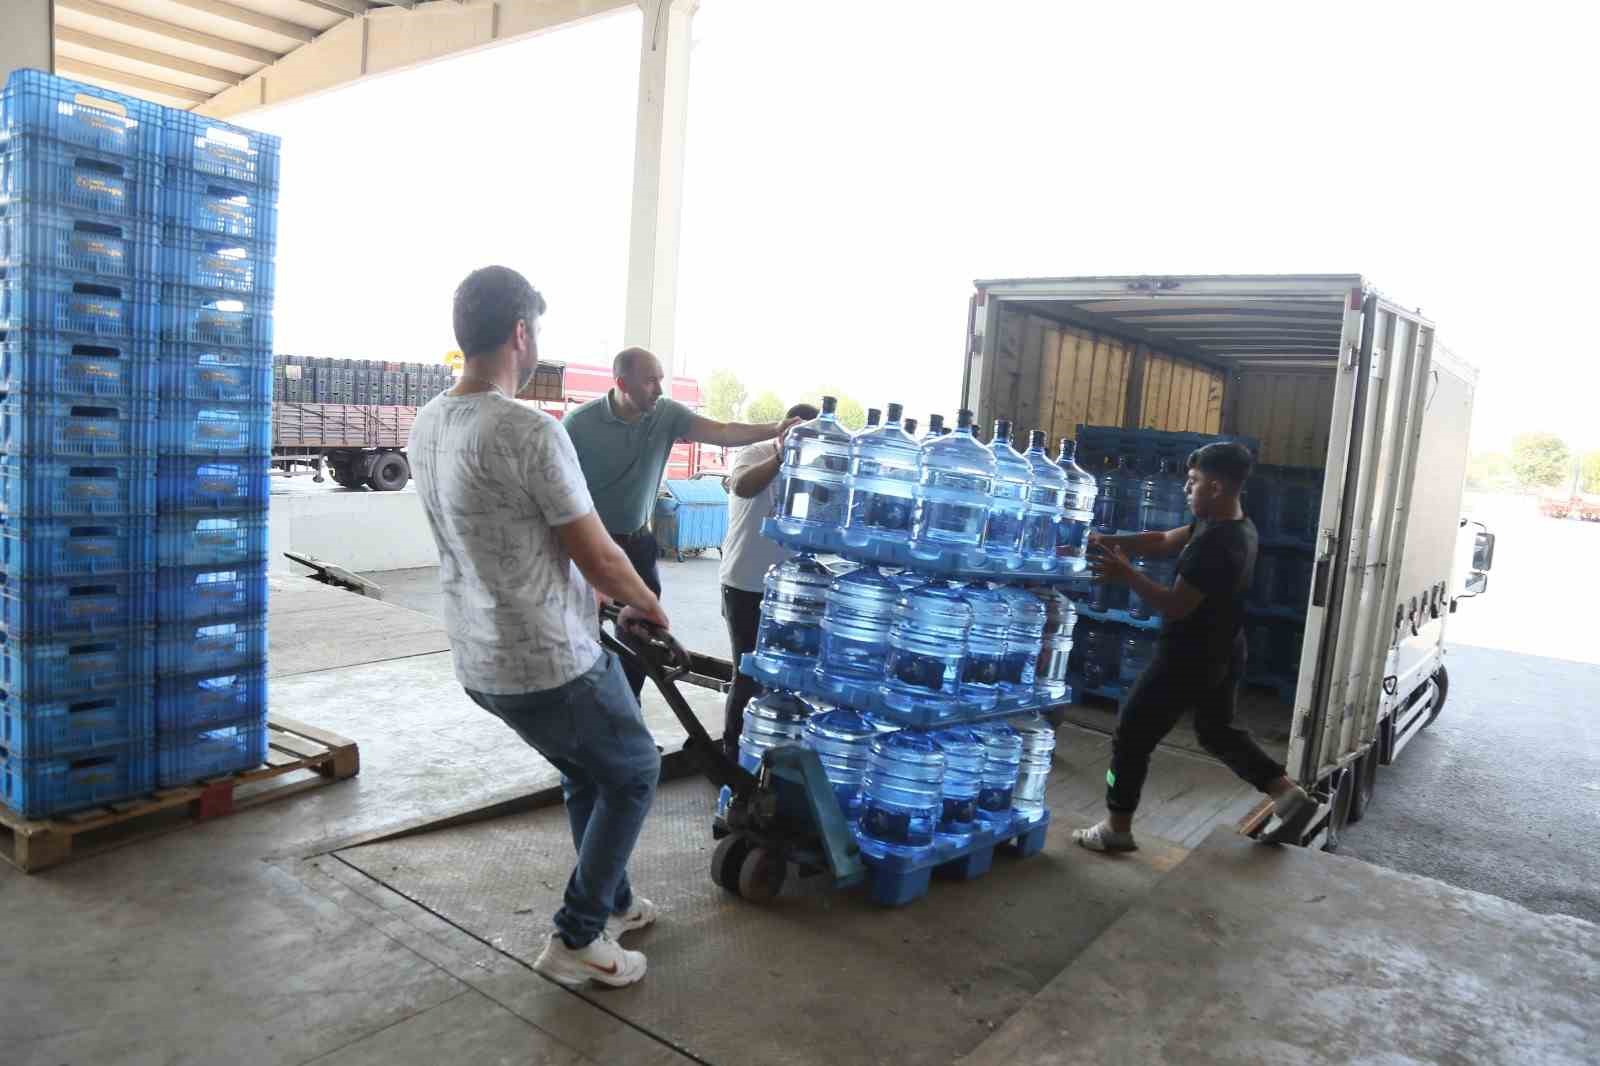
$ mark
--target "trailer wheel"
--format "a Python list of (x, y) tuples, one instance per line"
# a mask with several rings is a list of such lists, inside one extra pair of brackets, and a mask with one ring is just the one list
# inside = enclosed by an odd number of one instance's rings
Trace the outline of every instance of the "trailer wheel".
[(1359, 760), (1355, 770), (1355, 781), (1348, 820), (1351, 825), (1360, 822), (1372, 802), (1375, 791), (1376, 779), (1379, 762), (1377, 746), (1375, 743)]
[(374, 459), (367, 482), (375, 491), (398, 491), (406, 485), (410, 478), (410, 469), (405, 455), (400, 452), (383, 452)]
[(766, 903), (776, 897), (784, 882), (787, 865), (782, 856), (758, 845), (748, 851), (740, 867), (738, 877), (738, 894), (745, 900), (756, 903)]
[(1338, 849), (1344, 829), (1348, 825), (1354, 790), (1355, 768), (1348, 768), (1339, 772), (1329, 804), (1330, 810), (1327, 831), (1322, 850), (1332, 852)]
[(1434, 701), (1428, 717), (1421, 728), (1428, 728), (1439, 715), (1442, 710), (1447, 698), (1449, 689), (1449, 681), (1447, 668), (1442, 664), (1431, 678), (1437, 689)]
[(742, 865), (751, 847), (750, 840), (740, 835), (735, 834), (726, 837), (719, 843), (714, 851), (711, 863), (711, 877), (714, 882), (729, 892), (737, 894), (740, 892), (740, 877)]
[(336, 484), (347, 489), (358, 489), (364, 486), (364, 482), (351, 467), (341, 464), (333, 464), (329, 463), (329, 471)]

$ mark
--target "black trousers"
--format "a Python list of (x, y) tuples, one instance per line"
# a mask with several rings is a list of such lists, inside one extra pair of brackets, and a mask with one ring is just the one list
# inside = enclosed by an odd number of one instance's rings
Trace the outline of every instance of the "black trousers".
[(1240, 777), (1260, 791), (1285, 773), (1284, 766), (1270, 758), (1244, 729), (1233, 724), (1237, 688), (1245, 669), (1245, 641), (1237, 638), (1228, 662), (1189, 660), (1173, 656), (1162, 646), (1125, 696), (1113, 737), (1111, 763), (1107, 776), (1106, 805), (1109, 811), (1131, 814), (1137, 809), (1153, 750), (1189, 708), (1193, 707), (1196, 733), (1201, 745)]
[[(661, 594), (661, 587), (658, 568), (658, 543), (652, 531), (646, 529), (636, 535), (624, 537), (613, 534), (613, 538), (623, 550), (639, 576), (650, 590), (659, 598)], [(630, 660), (625, 658), (623, 664), (626, 677), (636, 699), (640, 696), (645, 680), (645, 673)]]
[(722, 613), (726, 623), (735, 671), (734, 681), (726, 699), (723, 744), (730, 757), (737, 758), (738, 744), (742, 729), (742, 715), (746, 704), (762, 690), (755, 681), (736, 671), (742, 656), (755, 650), (760, 619), (761, 594), (723, 585), (721, 589)]

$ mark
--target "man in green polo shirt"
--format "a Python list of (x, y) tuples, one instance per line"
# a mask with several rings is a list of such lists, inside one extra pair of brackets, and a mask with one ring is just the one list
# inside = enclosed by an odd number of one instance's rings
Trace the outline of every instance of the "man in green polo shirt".
[[(798, 419), (758, 424), (724, 423), (702, 417), (663, 393), (664, 369), (655, 355), (641, 348), (627, 348), (613, 359), (614, 386), (603, 396), (579, 406), (563, 418), (601, 523), (625, 552), (641, 578), (658, 597), (661, 589), (657, 567), (658, 545), (649, 525), (662, 475), (674, 444), (680, 440), (730, 447), (777, 439)], [(644, 674), (625, 663), (636, 698), (643, 686)]]

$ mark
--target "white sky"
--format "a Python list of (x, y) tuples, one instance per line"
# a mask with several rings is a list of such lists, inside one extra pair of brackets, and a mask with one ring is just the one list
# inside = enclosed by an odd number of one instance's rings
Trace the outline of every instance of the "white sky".
[[(1591, 5), (1064, 4), (1050, 0), (808, 0), (704, 0), (695, 21), (677, 343), (679, 371), (703, 377), (722, 365), (787, 397), (822, 382), (839, 383), (868, 405), (899, 398), (918, 417), (957, 406), (967, 299), (975, 277), (1137, 273), (1360, 273), (1438, 322), (1443, 343), (1481, 368), (1477, 446), (1499, 446), (1522, 428), (1555, 428), (1578, 447), (1600, 447), (1600, 353), (1587, 327), (1591, 261), (1600, 233), (1594, 170), (1596, 8)], [(277, 324), (279, 352), (431, 361), (450, 348), (449, 294), (468, 269), (494, 261), (519, 267), (551, 300), (541, 340), (547, 358), (602, 363), (621, 345), (640, 16), (630, 12), (251, 115), (244, 120), (285, 136)]]

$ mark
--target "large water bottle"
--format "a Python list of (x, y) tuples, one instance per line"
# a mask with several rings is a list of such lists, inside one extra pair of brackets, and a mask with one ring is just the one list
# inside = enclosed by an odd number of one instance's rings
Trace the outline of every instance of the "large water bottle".
[(1185, 493), (1186, 478), (1177, 475), (1174, 460), (1165, 458), (1160, 461), (1158, 470), (1144, 479), (1141, 484), (1137, 528), (1143, 531), (1167, 531), (1183, 525), (1187, 522), (1188, 508)]
[(1057, 738), (1054, 727), (1036, 714), (1023, 719), (1013, 720), (1011, 724), (1022, 740), (1022, 751), (1018, 777), (1013, 796), (1013, 809), (1021, 820), (1031, 822), (1039, 820), (1045, 812), (1045, 796)]
[(1119, 611), (1128, 609), (1130, 590), (1128, 586), (1116, 583), (1096, 581), (1091, 587), (1088, 604), (1091, 609), (1101, 612)]
[(872, 741), (869, 763), (863, 778), (863, 807), (860, 825), (862, 850), (877, 855), (892, 854), (915, 860), (930, 852), (936, 828), (943, 809), (942, 796), (945, 761), (943, 752), (926, 734), (910, 730), (881, 735)]
[(1046, 570), (1054, 568), (1057, 552), (1057, 526), (1064, 518), (1067, 481), (1064, 471), (1053, 462), (1045, 450), (1045, 432), (1035, 429), (1030, 435), (1029, 448), (1023, 455), (1030, 465), (1032, 473), (1021, 542), (1021, 553), (1024, 560)]
[(959, 591), (942, 582), (933, 582), (904, 593), (896, 607), (894, 624), (890, 627), (882, 692), (884, 704), (905, 714), (932, 715), (935, 719), (951, 716), (957, 701), (972, 612)]
[(945, 547), (979, 547), (982, 543), (995, 473), (995, 456), (972, 435), (972, 411), (962, 409), (955, 432), (924, 444), (919, 455), (919, 473), (911, 538), (914, 550), (918, 546), (936, 551)]
[(875, 723), (853, 710), (841, 708), (811, 715), (806, 721), (803, 743), (816, 752), (847, 820), (854, 823), (860, 816), (863, 777), (871, 757), (871, 743), (878, 733)]
[(1125, 684), (1132, 684), (1155, 657), (1156, 635), (1146, 630), (1127, 628), (1122, 635), (1122, 650), (1119, 672), (1121, 681)]
[(935, 413), (929, 416), (927, 433), (919, 440), (919, 444), (926, 444), (944, 435), (945, 431), (943, 415)]
[(928, 734), (944, 754), (945, 766), (942, 794), (942, 809), (936, 832), (943, 839), (958, 846), (967, 843), (977, 825), (977, 802), (982, 789), (985, 752), (983, 741), (969, 728), (955, 727)]
[(1137, 529), (1139, 500), (1143, 481), (1134, 469), (1131, 457), (1125, 455), (1118, 458), (1117, 464), (1101, 475), (1099, 482), (1099, 495), (1095, 511), (1095, 528), (1105, 534)]
[(836, 419), (837, 398), (826, 396), (822, 398), (822, 412), (817, 418), (793, 427), (785, 438), (781, 468), (782, 494), (776, 500), (777, 515), (781, 524), (792, 532), (807, 528), (836, 528), (843, 525), (847, 516), (848, 487), (851, 435)]
[(996, 590), (1009, 607), (1009, 622), (1004, 670), (1001, 677), (1002, 694), (1008, 698), (1033, 702), (1036, 686), (1036, 669), (1040, 654), (1046, 620), (1046, 607), (1033, 593), (1013, 587), (1003, 587)]
[(978, 797), (977, 814), (994, 828), (1002, 829), (1011, 822), (1014, 792), (1019, 774), (1023, 747), (1022, 739), (1016, 731), (1003, 723), (990, 723), (974, 727), (973, 731), (983, 743), (985, 754), (983, 769), (983, 784)]
[(768, 749), (782, 744), (799, 743), (803, 740), (806, 722), (813, 709), (808, 703), (793, 694), (767, 689), (747, 703), (743, 713), (743, 724), (739, 744), (739, 764), (752, 774), (758, 771), (764, 754)]
[(962, 702), (980, 710), (990, 710), (997, 706), (1002, 678), (1005, 674), (1010, 626), (1010, 609), (1003, 594), (980, 583), (962, 588), (961, 596), (973, 613), (962, 667), (959, 691)]
[(797, 667), (814, 668), (820, 648), (827, 593), (834, 577), (812, 554), (802, 553), (769, 568), (765, 577), (755, 654), (756, 661), (771, 672)]
[(983, 535), (983, 543), (986, 553), (1009, 568), (1020, 567), (1022, 559), (1022, 538), (1033, 478), (1032, 464), (1011, 445), (1012, 422), (1002, 419), (995, 422), (993, 438), (989, 446), (994, 460), (994, 475), (991, 487), (989, 509)]
[(1068, 677), (1077, 617), (1075, 606), (1067, 596), (1054, 589), (1035, 589), (1032, 593), (1046, 609), (1039, 656), (1036, 664), (1035, 683), (1039, 692), (1047, 699), (1058, 700), (1065, 698), (1068, 686)]
[(1113, 623), (1102, 623), (1080, 618), (1074, 632), (1074, 656), (1085, 685), (1090, 688), (1098, 688), (1120, 681), (1121, 637), (1122, 627)]
[(1095, 478), (1075, 462), (1076, 444), (1071, 438), (1062, 438), (1056, 464), (1062, 471), (1067, 483), (1063, 498), (1061, 518), (1057, 525), (1057, 554), (1063, 569), (1069, 572), (1081, 572), (1086, 566), (1087, 538), (1097, 509), (1098, 495), (1098, 484)]
[(873, 541), (905, 541), (909, 537), (916, 485), (918, 480), (919, 444), (900, 426), (901, 404), (891, 403), (888, 407), (888, 421), (878, 428), (864, 431), (853, 439), (851, 449), (848, 517), (844, 537), (847, 543), (861, 546)]
[[(1138, 556), (1132, 562), (1133, 568), (1159, 586), (1169, 589), (1175, 581), (1176, 561), (1170, 558), (1157, 558), (1145, 556)], [(1130, 612), (1136, 618), (1147, 619), (1156, 614), (1154, 608), (1140, 597), (1135, 589), (1129, 588), (1127, 605)]]
[(864, 684), (876, 685), (883, 677), (889, 630), (893, 622), (896, 606), (902, 594), (900, 587), (873, 565), (866, 565), (834, 579), (827, 590), (816, 673), (820, 684), (836, 690)]

